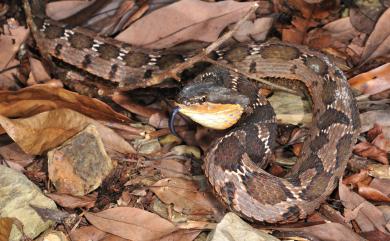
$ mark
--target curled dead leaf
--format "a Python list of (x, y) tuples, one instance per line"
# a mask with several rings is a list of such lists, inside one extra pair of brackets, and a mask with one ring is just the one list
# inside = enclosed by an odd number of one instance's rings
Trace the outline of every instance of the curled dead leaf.
[(157, 10), (148, 15), (135, 23), (116, 37), (117, 40), (123, 41), (131, 44), (148, 48), (166, 48), (188, 40), (196, 40), (208, 42), (216, 41), (222, 29), (228, 25), (237, 21), (245, 15), (254, 4), (251, 2), (244, 2), (226, 1), (213, 3), (196, 0), (183, 0)]
[(390, 88), (390, 62), (381, 66), (364, 73), (358, 75), (350, 79), (349, 80), (350, 85), (354, 88), (358, 90), (362, 93), (371, 95), (379, 93), (386, 90)]
[(212, 215), (217, 212), (216, 205), (216, 200), (212, 196), (198, 190), (199, 188), (195, 182), (187, 180), (180, 178), (168, 178), (157, 181), (150, 189), (152, 191), (158, 196), (160, 200), (167, 204), (174, 204), (174, 211), (185, 213), (183, 214), (202, 215)]
[(46, 111), (59, 108), (68, 108), (77, 111), (97, 120), (103, 120), (117, 122), (130, 122), (129, 118), (115, 111), (109, 106), (100, 100), (81, 95), (77, 93), (61, 88), (53, 87), (49, 85), (37, 85), (29, 87), (16, 91), (0, 91), (0, 114), (4, 116), (12, 118), (23, 117), (27, 117)]
[(388, 8), (380, 17), (376, 23), (374, 29), (369, 37), (367, 41), (361, 57), (361, 63), (364, 63), (373, 58), (387, 54), (390, 49), (390, 28), (388, 28), (388, 23), (390, 19), (390, 8)]
[(98, 213), (85, 213), (87, 220), (97, 228), (106, 232), (114, 234), (123, 238), (135, 241), (150, 241), (158, 239), (177, 230), (174, 224), (162, 218), (157, 215), (138, 208), (122, 207), (118, 207), (105, 210)]
[(386, 202), (390, 202), (390, 198), (380, 191), (374, 188), (367, 186), (359, 186), (358, 191), (359, 195), (369, 200), (375, 201)]
[(22, 150), (28, 154), (34, 155), (38, 155), (58, 146), (77, 133), (84, 129), (88, 124), (92, 124), (96, 126), (106, 148), (109, 148), (125, 154), (136, 153), (132, 146), (116, 133), (98, 122), (75, 111), (68, 109), (56, 109), (49, 111), (43, 112), (28, 118), (14, 119), (10, 119), (4, 116), (0, 115), (0, 124), (11, 138), (20, 146)]
[(375, 160), (387, 165), (389, 164), (386, 151), (383, 150), (370, 143), (366, 142), (362, 142), (355, 145), (353, 151), (355, 154)]

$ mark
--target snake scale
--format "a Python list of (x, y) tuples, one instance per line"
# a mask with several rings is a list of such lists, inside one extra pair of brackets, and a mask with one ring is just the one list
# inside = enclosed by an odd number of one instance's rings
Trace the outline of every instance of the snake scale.
[[(226, 75), (226, 71), (209, 72), (201, 77), (200, 81), (184, 88), (180, 95), (183, 105), (201, 104), (206, 101), (213, 102), (210, 98), (215, 95), (223, 96), (225, 104), (237, 104), (234, 98), (240, 99), (245, 93), (250, 101), (244, 104), (246, 116), (224, 136), (214, 141), (206, 154), (204, 167), (206, 176), (220, 200), (242, 217), (252, 220), (270, 223), (292, 222), (305, 217), (316, 209), (331, 194), (343, 174), (357, 137), (360, 124), (358, 110), (345, 76), (325, 55), (302, 46), (283, 43), (265, 43), (257, 45), (240, 45), (223, 52), (219, 57), (242, 72), (268, 79), (282, 79), (292, 83), (303, 83), (312, 100), (313, 122), (309, 131), (310, 135), (303, 144), (300, 158), (287, 176), (283, 178), (276, 177), (261, 169), (261, 161), (270, 157), (275, 138), (275, 114), (267, 101), (257, 94), (257, 85), (239, 76)], [(112, 39), (101, 37), (90, 31), (78, 27), (68, 28), (63, 24), (51, 20), (41, 14), (42, 10), (34, 10), (38, 0), (24, 0), (26, 12), (30, 11), (30, 2), (33, 9), (27, 16), (31, 16), (28, 21), (39, 49), (60, 60), (105, 80), (123, 86), (129, 85), (133, 88), (144, 87), (143, 80), (186, 59), (179, 54), (138, 49)], [(191, 103), (190, 98), (196, 98), (198, 103)]]

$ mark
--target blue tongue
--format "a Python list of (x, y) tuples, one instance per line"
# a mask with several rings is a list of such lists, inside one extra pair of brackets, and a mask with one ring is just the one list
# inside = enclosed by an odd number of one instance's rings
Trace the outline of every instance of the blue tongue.
[(176, 136), (179, 137), (175, 129), (175, 124), (174, 126), (175, 118), (180, 109), (180, 107), (175, 107), (170, 113), (170, 115), (168, 125), (171, 133)]

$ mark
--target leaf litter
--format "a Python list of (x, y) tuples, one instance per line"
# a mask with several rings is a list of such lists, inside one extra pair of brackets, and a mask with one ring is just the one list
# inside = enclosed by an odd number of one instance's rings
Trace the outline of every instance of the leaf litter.
[[(216, 133), (196, 127), (185, 119), (180, 119), (181, 140), (170, 137), (167, 123), (173, 92), (163, 88), (104, 96), (94, 95), (93, 86), (76, 80), (72, 86), (90, 96), (81, 95), (69, 90), (66, 82), (52, 78), (40, 56), (27, 55), (26, 60), (14, 59), (20, 46), (26, 38), (26, 29), (8, 21), (0, 38), (2, 69), (21, 64), (21, 68), (1, 72), (0, 78), (8, 83), (0, 86), (0, 122), (5, 144), (17, 143), (0, 149), (1, 164), (22, 171), (38, 185), (45, 193), (68, 213), (81, 215), (75, 220), (56, 226), (58, 231), (71, 230), (70, 237), (74, 240), (204, 240), (210, 230), (232, 217), (231, 212), (222, 219), (221, 212), (225, 211), (213, 197), (202, 173), (200, 148), (205, 150)], [(374, 1), (372, 9), (367, 8), (364, 1), (349, 5), (344, 1), (318, 1), (290, 0), (284, 1), (259, 2), (260, 8), (235, 32), (234, 41), (267, 40), (273, 37), (319, 49), (330, 55), (350, 79), (350, 85), (358, 95), (362, 124), (362, 133), (356, 146), (343, 181), (339, 183), (339, 188), (321, 208), (308, 218), (290, 226), (274, 227), (261, 226), (261, 230), (279, 239), (356, 240), (389, 240), (390, 219), (385, 207), (390, 201), (388, 156), (390, 147), (389, 108), (389, 32), (387, 27), (389, 8), (384, 1)], [(72, 19), (72, 14), (85, 15), (86, 25), (106, 36), (116, 34), (116, 38), (128, 43), (148, 48), (166, 48), (192, 40), (213, 42), (247, 13), (253, 2), (185, 0), (173, 3), (152, 1), (113, 1), (109, 3), (98, 0), (93, 4), (80, 1), (51, 2), (46, 10), (51, 17)], [(96, 190), (76, 196), (69, 193), (59, 193), (46, 171), (47, 153), (81, 132), (90, 124), (95, 126), (113, 163), (113, 168)], [(307, 122), (305, 108), (295, 111), (289, 107), (277, 108), (289, 102), (282, 97), (274, 105), (287, 121), (292, 120), (297, 124), (292, 132), (283, 137), (285, 142), (293, 145), (291, 151), (282, 146), (276, 149), (277, 162), (271, 169), (272, 173), (282, 175), (287, 172), (292, 155), (299, 155), (301, 138), (295, 140), (294, 133), (306, 133), (299, 125)], [(258, 234), (259, 230), (240, 226), (236, 240)], [(5, 222), (4, 231), (0, 228), (0, 235), (8, 235), (9, 227), (7, 219), (0, 217), (0, 223)], [(77, 186), (80, 181), (72, 180), (67, 184)], [(80, 145), (80, 154), (89, 149)], [(94, 10), (91, 6), (95, 4), (102, 4)], [(211, 240), (224, 240), (217, 237)], [(98, 100), (89, 96), (102, 98)]]

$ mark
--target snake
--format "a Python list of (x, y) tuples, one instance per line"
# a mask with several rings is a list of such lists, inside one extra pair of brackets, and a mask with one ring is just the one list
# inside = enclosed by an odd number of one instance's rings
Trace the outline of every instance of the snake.
[[(204, 164), (204, 172), (216, 196), (228, 208), (242, 217), (249, 220), (268, 223), (280, 223), (293, 222), (306, 217), (317, 209), (335, 189), (345, 170), (358, 136), (360, 124), (357, 105), (344, 74), (327, 55), (304, 46), (288, 43), (271, 41), (259, 44), (240, 44), (215, 52), (216, 59), (232, 66), (229, 70), (222, 67), (212, 68), (186, 84), (179, 93), (176, 102), (178, 112), (207, 127), (227, 130), (226, 134), (212, 142), (205, 153)], [(167, 50), (145, 50), (113, 39), (100, 36), (94, 32), (80, 27), (71, 27), (50, 19), (39, 10), (40, 0), (24, 0), (24, 5), (29, 25), (39, 49), (52, 58), (66, 63), (118, 87), (128, 86), (132, 89), (147, 87), (146, 79), (186, 60), (183, 55)], [(275, 146), (277, 121), (272, 106), (261, 94), (259, 82), (244, 76), (253, 76), (284, 84), (289, 88), (299, 88), (303, 86), (311, 102), (313, 115), (308, 136), (303, 143), (299, 159), (286, 176), (276, 177), (262, 169), (272, 160), (272, 151)]]

